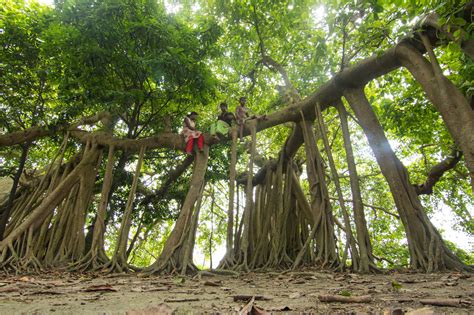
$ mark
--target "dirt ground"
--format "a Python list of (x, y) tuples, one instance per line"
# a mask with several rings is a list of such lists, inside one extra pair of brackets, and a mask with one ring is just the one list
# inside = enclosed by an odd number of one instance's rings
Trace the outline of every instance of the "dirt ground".
[[(235, 275), (213, 275), (206, 272), (194, 277), (150, 276), (139, 274), (102, 275), (94, 274), (77, 274), (50, 272), (39, 275), (14, 275), (0, 274), (0, 314), (134, 314), (231, 313), (239, 314), (250, 311), (254, 314), (279, 313), (311, 313), (358, 314), (362, 313), (401, 314), (405, 313), (414, 314), (474, 314), (474, 275), (455, 273), (427, 274), (401, 272), (373, 275), (359, 275), (306, 269), (302, 271), (280, 273), (276, 272), (254, 273)], [(360, 303), (322, 302), (322, 295), (345, 299), (362, 299), (371, 301)], [(453, 306), (436, 306), (432, 303), (449, 303)]]

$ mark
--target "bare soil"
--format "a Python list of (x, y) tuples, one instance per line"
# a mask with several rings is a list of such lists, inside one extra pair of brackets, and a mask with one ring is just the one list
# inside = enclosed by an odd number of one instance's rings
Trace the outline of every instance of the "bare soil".
[[(474, 283), (472, 274), (450, 273), (426, 274), (406, 272), (393, 272), (385, 274), (362, 275), (306, 269), (300, 271), (280, 273), (276, 272), (252, 273), (233, 275), (214, 275), (204, 272), (195, 277), (149, 276), (141, 274), (116, 274), (112, 275), (47, 272), (40, 275), (14, 275), (0, 274), (0, 314), (129, 314), (234, 313), (250, 311), (254, 314), (277, 313), (322, 313), (351, 314), (360, 313), (409, 314), (474, 314)], [(320, 301), (320, 295), (347, 296), (351, 298), (370, 296), (370, 302), (358, 303), (324, 302)], [(454, 306), (437, 306), (429, 304), (448, 302)], [(248, 298), (238, 297), (245, 294)]]

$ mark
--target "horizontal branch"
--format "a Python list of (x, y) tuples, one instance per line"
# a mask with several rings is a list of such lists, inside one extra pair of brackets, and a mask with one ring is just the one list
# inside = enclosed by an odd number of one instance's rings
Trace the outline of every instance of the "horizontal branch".
[[(302, 115), (305, 120), (314, 121), (315, 117), (315, 107), (316, 103), (320, 104), (321, 110), (325, 110), (340, 99), (345, 88), (361, 87), (370, 81), (376, 78), (384, 75), (402, 66), (399, 56), (398, 51), (400, 47), (410, 46), (425, 54), (425, 48), (413, 38), (406, 38), (401, 40), (398, 44), (382, 53), (373, 56), (363, 60), (353, 66), (346, 68), (320, 87), (317, 91), (302, 100), (274, 113), (266, 115), (266, 120), (262, 120), (257, 123), (257, 132), (289, 121), (301, 121)], [(299, 126), (296, 126), (294, 132), (288, 137), (283, 149), (278, 153), (278, 158), (283, 158), (285, 163), (288, 158), (292, 157), (303, 143), (301, 130), (298, 130)], [(254, 177), (253, 184), (256, 185), (260, 183), (264, 180), (267, 169), (274, 169), (279, 161), (271, 161), (264, 167), (260, 169)], [(435, 38), (437, 34), (430, 32), (426, 34), (434, 44), (438, 43)], [(245, 128), (244, 134), (249, 135), (249, 129)]]
[(103, 121), (110, 118), (110, 113), (106, 112), (100, 112), (92, 116), (84, 118), (75, 123), (71, 124), (60, 124), (52, 126), (37, 126), (26, 129), (27, 130), (18, 131), (2, 135), (0, 135), (0, 147), (7, 146), (11, 146), (23, 143), (32, 141), (42, 137), (54, 135), (59, 131), (65, 131), (69, 129), (75, 129), (82, 125), (89, 125), (97, 123), (99, 121)]
[(107, 146), (114, 145), (117, 150), (123, 150), (132, 152), (136, 151), (138, 152), (142, 146), (146, 146), (147, 149), (165, 148), (184, 151), (184, 139), (182, 135), (174, 133), (164, 133), (154, 136), (138, 139), (124, 139), (118, 138), (107, 132), (90, 132), (76, 129), (69, 132), (72, 136), (84, 143), (91, 141), (102, 146)]

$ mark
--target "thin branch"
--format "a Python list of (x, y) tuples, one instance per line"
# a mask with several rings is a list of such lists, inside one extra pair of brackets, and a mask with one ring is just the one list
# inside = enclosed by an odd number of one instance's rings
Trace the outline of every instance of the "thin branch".
[[(400, 219), (400, 217), (398, 215), (391, 212), (382, 207), (368, 204), (367, 203), (363, 203), (363, 206), (378, 210), (380, 210), (398, 219)], [(342, 200), (346, 203), (353, 203), (353, 200), (347, 199)], [(332, 197), (331, 197), (328, 199), (334, 200), (338, 200), (338, 198)]]

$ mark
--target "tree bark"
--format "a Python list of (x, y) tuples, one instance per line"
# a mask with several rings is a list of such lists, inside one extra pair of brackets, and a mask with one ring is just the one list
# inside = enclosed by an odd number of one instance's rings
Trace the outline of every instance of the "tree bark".
[(474, 191), (474, 112), (466, 98), (456, 87), (456, 86), (443, 75), (430, 46), (428, 46), (428, 51), (431, 56), (431, 63), (423, 57), (421, 53), (411, 45), (405, 44), (397, 47), (397, 56), (402, 64), (407, 68), (426, 93), (429, 99), (440, 113), (451, 135), (464, 154), (466, 165), (470, 172), (471, 184)]
[(131, 215), (132, 213), (136, 190), (138, 183), (142, 164), (146, 147), (141, 147), (136, 167), (132, 184), (123, 216), (120, 229), (118, 234), (117, 243), (115, 250), (114, 255), (110, 264), (110, 271), (116, 270), (120, 272), (128, 269), (126, 254), (129, 233), (132, 221)]
[(181, 271), (183, 267), (182, 264), (184, 261), (183, 253), (184, 249), (183, 247), (184, 241), (188, 238), (188, 234), (192, 224), (192, 220), (191, 220), (195, 204), (198, 199), (204, 182), (204, 178), (206, 171), (209, 152), (209, 147), (205, 144), (203, 151), (196, 153), (193, 170), (193, 174), (191, 180), (189, 189), (177, 220), (173, 229), (165, 244), (162, 252), (160, 256), (152, 265), (145, 269), (148, 272), (152, 273), (175, 272)]
[(362, 88), (346, 90), (345, 97), (354, 111), (365, 133), (383, 174), (387, 181), (389, 186), (406, 232), (411, 261), (411, 267), (415, 269), (421, 269), (427, 272), (443, 270), (469, 270), (447, 247), (438, 232), (425, 213), (414, 187), (410, 184), (407, 170), (396, 156), (390, 146), (382, 128), (369, 103)]
[(305, 120), (301, 122), (305, 145), (307, 171), (311, 197), (311, 209), (313, 214), (316, 227), (316, 245), (318, 253), (318, 258), (322, 266), (330, 266), (335, 267), (339, 265), (339, 260), (336, 251), (336, 242), (334, 232), (334, 223), (332, 211), (326, 184), (321, 155), (318, 150), (313, 128), (312, 123)]
[(337, 104), (341, 125), (349, 173), (353, 204), (353, 208), (359, 248), (360, 259), (359, 268), (359, 272), (364, 273), (369, 272), (369, 266), (373, 264), (372, 248), (369, 235), (367, 228), (367, 223), (365, 218), (364, 209), (356, 166), (351, 142), (346, 110), (341, 100)]
[[(353, 234), (349, 215), (346, 208), (337, 170), (335, 164), (328, 138), (327, 137), (328, 132), (325, 124), (323, 118), (320, 108), (319, 104), (317, 102), (316, 106), (317, 120), (319, 124), (322, 137), (328, 160), (336, 190), (343, 217), (344, 220), (347, 246), (350, 246), (351, 251), (352, 265), (353, 270), (359, 270), (359, 254)], [(345, 254), (343, 255), (342, 266), (345, 266), (346, 260)]]
[(59, 131), (64, 131), (69, 129), (69, 128), (73, 129), (86, 124), (94, 124), (101, 120), (104, 121), (110, 119), (110, 114), (107, 112), (100, 112), (92, 116), (84, 118), (75, 123), (69, 125), (63, 126), (35, 126), (22, 131), (18, 131), (2, 135), (0, 135), (0, 147), (7, 146), (11, 146), (27, 142), (31, 142), (36, 139), (46, 136), (55, 134)]
[(428, 174), (427, 180), (421, 184), (414, 185), (417, 194), (420, 195), (424, 194), (428, 194), (428, 195), (433, 193), (433, 188), (439, 180), (440, 180), (444, 173), (454, 168), (460, 160), (462, 156), (462, 152), (457, 150), (453, 150), (450, 156), (440, 162), (432, 167)]
[(256, 121), (251, 119), (250, 123), (250, 127), (252, 140), (249, 155), (248, 167), (247, 172), (247, 180), (245, 194), (246, 198), (245, 202), (245, 206), (243, 214), (243, 230), (241, 242), (241, 246), (239, 256), (237, 259), (239, 260), (240, 264), (237, 268), (247, 271), (249, 270), (248, 265), (250, 238), (250, 234), (251, 228), (250, 223), (251, 213), (254, 207), (253, 196), (253, 183), (252, 185), (254, 160), (256, 149)]
[(89, 167), (95, 166), (100, 151), (95, 147), (85, 154), (81, 161), (67, 177), (42, 201), (40, 205), (33, 209), (23, 221), (10, 233), (0, 242), (0, 252), (4, 251), (10, 244), (17, 239), (32, 226), (36, 228), (41, 225), (42, 221), (46, 218), (49, 212), (54, 210), (55, 207), (59, 205), (68, 194), (73, 186), (79, 182), (80, 176), (85, 169)]
[(0, 222), (0, 242), (3, 238), (8, 220), (9, 219), (11, 210), (15, 199), (19, 181), (24, 168), (27, 157), (30, 144), (28, 143), (21, 146), (22, 147), (22, 151), (19, 162), (19, 165), (14, 177), (11, 190), (9, 196), (6, 206), (1, 213)]
[(235, 264), (234, 257), (234, 239), (233, 241), (234, 233), (234, 208), (236, 173), (237, 149), (237, 135), (238, 131), (237, 126), (233, 125), (231, 131), (231, 147), (230, 154), (229, 177), (229, 197), (227, 225), (226, 246), (226, 253), (224, 257), (219, 264), (218, 269), (229, 267), (231, 267)]

